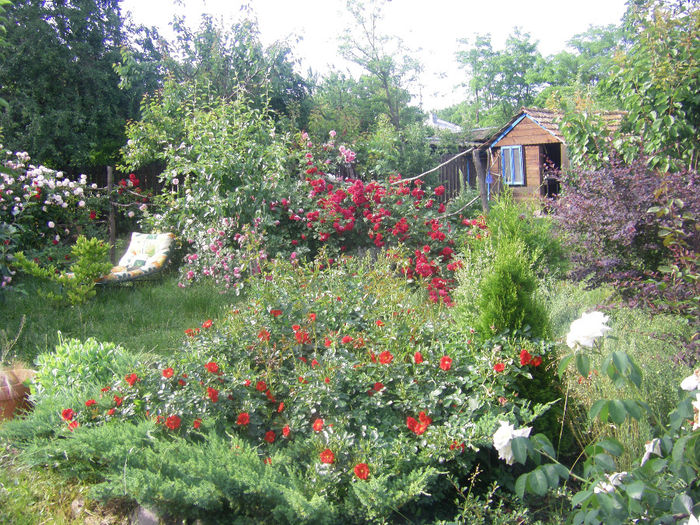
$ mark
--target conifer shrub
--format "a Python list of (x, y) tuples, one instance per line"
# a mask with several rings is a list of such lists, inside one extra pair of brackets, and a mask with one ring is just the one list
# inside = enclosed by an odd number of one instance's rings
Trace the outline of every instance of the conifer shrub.
[(505, 331), (522, 330), (529, 326), (531, 336), (537, 338), (545, 338), (550, 334), (550, 330), (546, 311), (538, 296), (538, 284), (524, 243), (517, 239), (508, 239), (497, 244), (491, 270), (482, 279), (479, 286), (479, 298), (477, 304), (478, 317), (476, 323), (476, 328), (481, 334), (497, 333)]

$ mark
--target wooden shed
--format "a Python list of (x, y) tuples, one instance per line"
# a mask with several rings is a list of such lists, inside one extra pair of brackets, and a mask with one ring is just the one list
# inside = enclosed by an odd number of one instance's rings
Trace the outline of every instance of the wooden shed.
[(565, 140), (559, 128), (561, 114), (552, 110), (523, 107), (509, 122), (485, 141), (481, 148), (486, 150), (488, 155), (486, 181), (492, 189), (502, 183), (510, 187), (515, 198), (519, 200), (555, 196), (559, 191), (559, 181), (551, 174), (557, 170), (567, 169), (569, 165)]
[[(486, 140), (479, 148), (487, 153), (486, 182), (489, 188), (497, 191), (499, 183), (511, 187), (514, 197), (519, 200), (534, 199), (541, 197), (555, 197), (559, 192), (559, 182), (555, 174), (570, 167), (565, 139), (560, 130), (560, 124), (563, 114), (553, 110), (523, 107), (508, 123)], [(607, 111), (596, 114), (611, 132), (619, 128), (625, 112), (619, 111)]]

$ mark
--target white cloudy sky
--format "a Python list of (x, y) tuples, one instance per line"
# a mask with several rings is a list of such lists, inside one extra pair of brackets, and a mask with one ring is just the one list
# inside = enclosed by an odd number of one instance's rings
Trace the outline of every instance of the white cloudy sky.
[[(586, 30), (591, 26), (618, 24), (625, 11), (625, 0), (390, 0), (385, 5), (385, 32), (401, 37), (425, 68), (421, 79), (422, 105), (425, 110), (442, 108), (463, 100), (466, 92), (458, 85), (466, 80), (455, 60), (455, 53), (459, 47), (457, 40), (461, 38), (473, 38), (475, 34), (491, 33), (495, 49), (502, 48), (508, 36), (516, 25), (539, 42), (539, 51), (546, 56), (562, 51), (571, 37)], [(345, 0), (250, 0), (249, 4), (257, 15), (263, 42), (267, 44), (289, 37), (299, 36), (303, 39), (294, 46), (295, 56), (302, 61), (303, 72), (310, 68), (321, 75), (330, 69), (345, 70), (349, 67), (337, 54), (338, 37), (351, 22), (345, 10)], [(241, 1), (233, 0), (122, 0), (122, 12), (130, 11), (135, 22), (158, 26), (167, 36), (168, 24), (174, 14), (185, 14), (190, 25), (197, 26), (201, 12), (211, 13), (226, 22), (240, 17)]]

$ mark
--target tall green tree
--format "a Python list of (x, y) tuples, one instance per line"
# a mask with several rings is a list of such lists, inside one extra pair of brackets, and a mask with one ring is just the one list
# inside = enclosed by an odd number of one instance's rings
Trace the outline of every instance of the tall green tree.
[(477, 35), (473, 42), (468, 39), (461, 39), (460, 43), (467, 48), (457, 51), (457, 60), (461, 67), (465, 69), (468, 75), (469, 101), (472, 105), (474, 120), (471, 127), (497, 126), (507, 121), (518, 108), (532, 103), (544, 84), (543, 71), (543, 60), (537, 48), (537, 42), (532, 42), (530, 34), (522, 32), (516, 27), (507, 40), (504, 50), (493, 50), (490, 35)]
[(648, 156), (650, 165), (665, 170), (687, 167), (697, 169), (700, 157), (700, 8), (696, 2), (679, 1), (671, 2), (656, 0), (638, 0), (631, 2), (625, 18), (625, 28), (630, 45), (615, 56), (610, 76), (604, 83), (604, 89), (619, 102), (620, 107), (628, 111), (625, 128), (617, 143), (628, 159), (642, 153)]
[(411, 98), (410, 90), (414, 85), (423, 67), (407, 53), (404, 43), (397, 37), (383, 33), (381, 27), (383, 16), (381, 5), (382, 0), (371, 0), (364, 3), (351, 0), (347, 4), (347, 8), (354, 22), (353, 26), (347, 29), (341, 40), (340, 53), (348, 60), (356, 64), (365, 72), (364, 81), (369, 91), (383, 103), (385, 113), (396, 130), (400, 131), (403, 126), (415, 120), (416, 113), (408, 109)]
[(127, 94), (118, 88), (119, 79), (112, 66), (119, 60), (119, 47), (125, 42), (118, 0), (18, 0), (8, 8), (6, 42), (0, 50), (0, 96), (8, 102), (8, 109), (0, 114), (0, 123), (3, 129), (5, 146), (15, 150), (26, 150), (37, 161), (58, 169), (73, 171), (86, 170), (113, 162), (124, 139), (124, 124), (132, 116), (128, 112)]

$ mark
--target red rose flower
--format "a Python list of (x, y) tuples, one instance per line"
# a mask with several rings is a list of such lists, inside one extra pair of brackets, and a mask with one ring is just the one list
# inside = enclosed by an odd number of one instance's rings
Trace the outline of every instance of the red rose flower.
[(341, 341), (343, 344), (347, 344), (353, 341), (353, 337), (347, 335), (343, 337)]
[(303, 331), (296, 331), (295, 334), (296, 341), (301, 344), (308, 343), (310, 340), (309, 335), (307, 332)]
[(115, 409), (114, 408), (110, 408), (107, 413), (110, 416), (114, 415), (115, 411)]
[(218, 400), (219, 395), (219, 391), (211, 387), (207, 387), (207, 394), (210, 399), (215, 404)]
[(208, 362), (205, 366), (206, 370), (212, 373), (216, 373), (219, 371), (219, 367), (217, 363), (215, 362)]
[(168, 428), (172, 430), (176, 430), (180, 426), (181, 422), (181, 418), (176, 415), (171, 415), (166, 419), (165, 424)]
[(68, 424), (68, 428), (72, 431), (79, 426), (79, 422), (77, 421), (70, 421)]
[(440, 361), (440, 368), (445, 371), (449, 371), (453, 360), (449, 357), (447, 356), (443, 356)]
[(322, 463), (328, 464), (332, 464), (334, 462), (335, 456), (334, 458), (334, 453), (329, 449), (324, 449), (320, 454), (320, 459)]
[(301, 329), (300, 325), (296, 324), (294, 325), (292, 325), (292, 327), (293, 331), (297, 332), (298, 331)]
[(309, 312), (308, 317), (311, 322), (315, 322), (316, 318), (317, 317), (315, 313), (310, 313)]
[(73, 409), (69, 408), (68, 409), (64, 409), (61, 414), (61, 416), (64, 420), (68, 421), (72, 420), (75, 415), (75, 413)]
[(284, 410), (285, 405), (284, 402), (280, 402), (277, 409), (277, 412), (280, 413)]
[(174, 369), (172, 368), (167, 368), (162, 371), (162, 373), (163, 377), (168, 378), (169, 378), (173, 377), (174, 373)]
[(315, 368), (319, 364), (317, 360), (315, 359), (313, 359), (311, 363), (312, 368)]
[(250, 420), (249, 415), (247, 412), (243, 412), (239, 414), (237, 418), (237, 424), (240, 425), (245, 425), (249, 424)]
[(380, 382), (376, 382), (374, 385), (374, 390), (378, 392), (384, 388), (384, 385)]
[(539, 356), (537, 356), (533, 358), (531, 362), (532, 366), (537, 367), (541, 365), (542, 363), (542, 358)]
[(384, 351), (379, 354), (379, 360), (380, 364), (387, 364), (391, 363), (393, 359), (393, 355), (388, 351)]
[(331, 346), (332, 345), (332, 341), (330, 338), (326, 337), (325, 339), (324, 337), (324, 346), (327, 348)]
[(203, 328), (207, 329), (211, 327), (213, 323), (214, 322), (210, 319), (208, 320), (206, 320), (202, 325)]
[(436, 196), (440, 196), (444, 195), (445, 191), (445, 188), (442, 184), (434, 189), (434, 192)]
[(493, 367), (494, 371), (498, 372), (499, 373), (504, 371), (505, 369), (505, 364), (500, 362), (498, 363), (496, 363)]
[(267, 386), (265, 382), (263, 381), (258, 381), (256, 384), (256, 390), (263, 392), (267, 390)]
[(423, 362), (425, 360), (420, 352), (416, 352), (414, 355), (414, 362), (417, 364), (419, 364)]
[(362, 480), (366, 480), (368, 478), (369, 474), (369, 469), (367, 464), (363, 463), (358, 463), (354, 468), (354, 472), (357, 477)]
[(525, 366), (529, 364), (532, 360), (532, 356), (526, 349), (522, 349), (520, 353), (520, 362), (521, 366)]
[(275, 441), (276, 435), (274, 431), (270, 430), (271, 431), (266, 432), (264, 439), (265, 441), (269, 443), (273, 443)]
[(114, 401), (117, 407), (120, 406), (121, 406), (123, 400), (124, 399), (116, 395), (114, 397)]
[(96, 217), (96, 212), (93, 210), (91, 210), (89, 214), (89, 218), (90, 220), (94, 220)]
[(134, 373), (133, 373), (126, 376), (125, 375), (125, 380), (129, 385), (130, 386), (134, 387), (132, 386), (139, 380), (138, 376)]
[(376, 326), (380, 327), (383, 326), (384, 326), (384, 322), (380, 320), (376, 320), (375, 322)]
[(317, 432), (319, 432), (323, 429), (324, 423), (323, 419), (318, 418), (318, 419), (315, 420), (313, 424), (313, 430)]
[(271, 311), (270, 309), (270, 314), (274, 316), (272, 317), (277, 317), (282, 314), (282, 310), (278, 309), (272, 309)]
[(418, 425), (418, 421), (416, 421), (413, 417), (409, 416), (408, 416), (406, 420), (406, 422), (408, 429), (414, 432), (415, 432), (416, 429)]
[(85, 406), (88, 407), (92, 406), (96, 404), (96, 401), (94, 399), (90, 399), (85, 402)]
[(290, 432), (290, 428), (289, 425), (285, 425), (282, 430), (282, 434), (285, 438), (289, 436)]
[(270, 338), (270, 334), (267, 330), (263, 328), (259, 332), (257, 337), (262, 341), (267, 342)]

